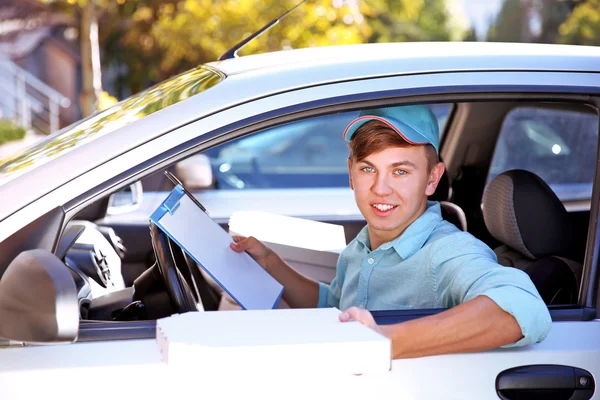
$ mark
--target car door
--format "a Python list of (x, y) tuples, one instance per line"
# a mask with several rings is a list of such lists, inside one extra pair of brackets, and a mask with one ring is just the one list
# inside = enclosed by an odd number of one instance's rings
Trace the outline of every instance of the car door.
[[(462, 354), (393, 361), (391, 374), (381, 378), (381, 384), (395, 389), (400, 396), (459, 398), (498, 398), (497, 387), (502, 377), (516, 376), (511, 390), (536, 386), (551, 393), (570, 391), (586, 396), (593, 381), (580, 373), (580, 369), (589, 372), (592, 378), (600, 373), (599, 340), (600, 327), (596, 312), (597, 272), (598, 209), (600, 186), (595, 178), (581, 293), (577, 304), (551, 309), (553, 327), (547, 339), (540, 344), (519, 349), (502, 349), (472, 354)], [(277, 125), (277, 118), (273, 118), (273, 110), (282, 110), (280, 116), (283, 121), (291, 111), (298, 118), (313, 114), (310, 101), (320, 98), (321, 113), (332, 113), (351, 106), (354, 110), (383, 103), (416, 102), (449, 102), (466, 96), (473, 100), (488, 98), (494, 94), (500, 98), (510, 96), (517, 98), (544, 94), (545, 98), (572, 98), (582, 94), (595, 95), (600, 87), (600, 78), (595, 74), (578, 74), (543, 72), (475, 72), (459, 74), (454, 73), (372, 79), (368, 82), (351, 82), (329, 85), (325, 88), (282, 94), (234, 108), (183, 128), (177, 140), (181, 143), (195, 140), (199, 150), (205, 140), (199, 133), (205, 133), (208, 137), (222, 127), (223, 119), (241, 122), (226, 133), (237, 132), (237, 136), (258, 131), (255, 129), (243, 130), (266, 114), (274, 120), (270, 126)], [(441, 310), (382, 311), (376, 315), (379, 323), (391, 323), (424, 316)], [(153, 148), (174, 149), (174, 144), (166, 145), (168, 138), (154, 140)], [(198, 196), (209, 209), (218, 210), (219, 202), (211, 206), (208, 198)], [(176, 154), (173, 149), (159, 153), (164, 160)], [(545, 369), (533, 369), (509, 370), (529, 366), (552, 366)], [(116, 215), (105, 220), (106, 224), (117, 223)], [(167, 161), (154, 165), (155, 171), (167, 165)], [(572, 383), (556, 384), (564, 379)], [(188, 155), (194, 154), (191, 143)], [(135, 164), (129, 164), (132, 169), (140, 168)]]

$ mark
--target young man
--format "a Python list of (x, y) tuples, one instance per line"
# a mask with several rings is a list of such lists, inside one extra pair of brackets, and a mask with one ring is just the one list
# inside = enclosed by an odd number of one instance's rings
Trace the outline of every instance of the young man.
[[(343, 137), (349, 142), (350, 154), (348, 162), (350, 182), (358, 206), (368, 224), (340, 255), (335, 278), (329, 286), (309, 279), (296, 272), (275, 253), (253, 237), (246, 238), (236, 237), (232, 249), (236, 251), (247, 251), (276, 279), (284, 286), (284, 299), (292, 308), (335, 307), (345, 310), (340, 316), (341, 321), (357, 320), (391, 338), (393, 358), (401, 358), (484, 350), (502, 346), (508, 347), (535, 343), (544, 339), (552, 326), (549, 312), (529, 277), (521, 270), (500, 266), (492, 250), (476, 238), (442, 219), (439, 203), (428, 201), (427, 197), (434, 193), (445, 167), (438, 159), (439, 134), (436, 119), (427, 106), (416, 105), (376, 109), (364, 112), (347, 127)], [(393, 325), (377, 326), (369, 310), (411, 309), (416, 308), (450, 308), (439, 314)]]

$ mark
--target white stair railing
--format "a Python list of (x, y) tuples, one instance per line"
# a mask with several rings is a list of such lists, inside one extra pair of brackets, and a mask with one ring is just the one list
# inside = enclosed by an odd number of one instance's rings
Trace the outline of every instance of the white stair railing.
[(69, 99), (11, 61), (7, 60), (0, 60), (0, 118), (13, 120), (17, 124), (27, 129), (32, 129), (41, 134), (48, 134), (60, 129), (60, 109), (70, 107)]

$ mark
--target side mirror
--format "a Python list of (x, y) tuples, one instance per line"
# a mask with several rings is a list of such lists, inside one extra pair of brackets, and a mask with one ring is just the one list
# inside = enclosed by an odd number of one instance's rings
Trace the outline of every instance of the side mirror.
[(177, 163), (176, 166), (176, 174), (183, 184), (189, 189), (208, 189), (214, 187), (214, 179), (211, 165), (209, 157), (203, 154), (197, 154)]
[(109, 215), (121, 214), (131, 212), (138, 208), (143, 199), (143, 191), (141, 182), (138, 181), (111, 195), (109, 199), (108, 208), (106, 214)]
[(49, 343), (72, 342), (77, 339), (79, 327), (79, 313), (77, 293), (74, 279), (66, 265), (50, 252), (43, 250), (37, 249), (23, 252), (16, 257), (8, 267), (0, 281), (0, 337), (10, 340), (29, 343)]

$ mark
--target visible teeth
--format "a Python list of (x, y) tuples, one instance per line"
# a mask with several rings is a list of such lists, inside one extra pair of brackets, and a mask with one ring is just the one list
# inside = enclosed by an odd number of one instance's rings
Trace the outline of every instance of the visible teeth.
[(394, 206), (385, 204), (374, 204), (373, 206), (379, 210), (382, 211), (386, 211), (391, 209), (395, 207)]

